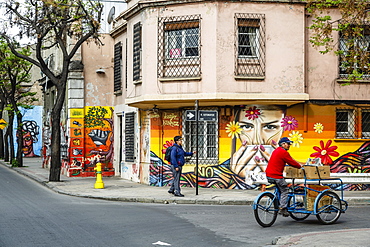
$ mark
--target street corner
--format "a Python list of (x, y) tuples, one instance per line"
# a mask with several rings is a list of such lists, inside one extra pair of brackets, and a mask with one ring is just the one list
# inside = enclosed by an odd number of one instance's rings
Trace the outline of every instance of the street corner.
[(370, 233), (370, 228), (362, 228), (358, 229), (348, 229), (331, 231), (309, 232), (291, 235), (282, 236), (277, 238), (273, 243), (274, 246), (283, 247), (293, 246), (298, 247), (327, 247), (338, 246), (336, 247), (345, 246), (352, 246), (363, 247), (368, 246), (368, 237)]

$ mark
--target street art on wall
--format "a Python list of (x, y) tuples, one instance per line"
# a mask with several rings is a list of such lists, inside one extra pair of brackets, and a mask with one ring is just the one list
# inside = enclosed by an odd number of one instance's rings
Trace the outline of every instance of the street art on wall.
[[(23, 157), (37, 157), (41, 156), (42, 144), (42, 134), (40, 130), (42, 125), (42, 110), (43, 110), (42, 106), (35, 106), (31, 109), (19, 108), (23, 116), (22, 121), (23, 145)], [(16, 129), (18, 124), (14, 120), (14, 129)], [(15, 152), (17, 149), (17, 144), (15, 141)], [(16, 138), (16, 131), (14, 131), (14, 138)]]
[(110, 176), (114, 175), (113, 162), (113, 142), (114, 138), (113, 133), (113, 107), (89, 106), (82, 109), (71, 109), (70, 114), (70, 120), (69, 124), (70, 128), (69, 156), (69, 161), (68, 168), (70, 176), (95, 176), (94, 168), (97, 162), (102, 162), (103, 176)]
[[(335, 115), (325, 115), (319, 106), (311, 105), (309, 109), (309, 113), (305, 118), (303, 112), (303, 104), (290, 107), (283, 105), (257, 105), (235, 106), (233, 114), (228, 117), (220, 116), (219, 127), (220, 131), (219, 135), (220, 165), (199, 165), (198, 176), (199, 186), (211, 188), (238, 189), (253, 189), (266, 182), (264, 174), (271, 153), (277, 147), (278, 140), (284, 135), (294, 142), (290, 151), (293, 158), (304, 164), (308, 158), (320, 158), (322, 164), (331, 166), (331, 173), (339, 173), (370, 172), (370, 142), (349, 143), (333, 139), (335, 135)], [(151, 118), (151, 141), (156, 143), (160, 142), (161, 146), (151, 145), (150, 162), (150, 185), (157, 186), (165, 186), (169, 184), (172, 178), (169, 165), (162, 159), (166, 148), (173, 145), (173, 136), (182, 133), (180, 113), (174, 111), (172, 121), (180, 124), (174, 126), (164, 125), (163, 115), (157, 115)], [(194, 187), (196, 178), (194, 172), (194, 166), (185, 164), (181, 180), (181, 185)], [(345, 189), (352, 190), (360, 190), (369, 189), (367, 185), (346, 185)], [(226, 157), (228, 152), (230, 156)]]

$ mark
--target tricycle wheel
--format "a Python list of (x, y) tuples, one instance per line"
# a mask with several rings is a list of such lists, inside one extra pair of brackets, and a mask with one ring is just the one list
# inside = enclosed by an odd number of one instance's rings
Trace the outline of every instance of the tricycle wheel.
[(323, 224), (332, 224), (336, 222), (339, 218), (342, 212), (342, 206), (341, 201), (338, 195), (335, 193), (331, 191), (324, 191), (323, 193), (319, 194), (315, 204), (315, 208), (317, 213), (316, 216), (319, 221)]
[(278, 212), (278, 204), (272, 193), (264, 193), (258, 198), (254, 206), (254, 215), (257, 222), (263, 227), (269, 227), (274, 224), (276, 220)]
[(290, 217), (297, 221), (301, 221), (306, 219), (310, 214), (311, 213), (304, 213), (299, 211), (305, 211), (305, 207), (304, 200), (305, 196), (304, 195), (296, 194), (296, 195), (289, 197), (288, 206)]

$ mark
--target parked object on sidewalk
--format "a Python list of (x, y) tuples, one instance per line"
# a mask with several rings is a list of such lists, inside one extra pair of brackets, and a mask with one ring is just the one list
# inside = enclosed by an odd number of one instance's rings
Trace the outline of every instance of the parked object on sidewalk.
[(94, 187), (96, 189), (104, 189), (104, 183), (102, 179), (102, 166), (101, 168), (102, 164), (99, 162), (95, 165), (97, 166), (93, 169), (96, 171), (96, 181)]

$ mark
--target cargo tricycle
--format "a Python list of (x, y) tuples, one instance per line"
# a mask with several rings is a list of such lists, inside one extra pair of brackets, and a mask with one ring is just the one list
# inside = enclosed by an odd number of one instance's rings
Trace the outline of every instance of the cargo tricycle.
[[(288, 202), (287, 210), (291, 218), (298, 221), (302, 221), (311, 215), (315, 215), (322, 224), (333, 224), (339, 219), (340, 215), (346, 211), (348, 207), (348, 203), (344, 200), (343, 185), (343, 181), (339, 178), (330, 177), (330, 170), (329, 173), (329, 177), (320, 175), (319, 167), (309, 169), (307, 167), (301, 169), (303, 184), (297, 188), (295, 181), (300, 176), (290, 177), (285, 177), (292, 180), (292, 184), (289, 189)], [(263, 227), (269, 227), (273, 225), (277, 218), (279, 208), (280, 192), (275, 185), (275, 192), (265, 191), (258, 195), (253, 204), (254, 216), (259, 225)], [(341, 190), (337, 192), (331, 190), (329, 186), (323, 186), (320, 184), (330, 184), (333, 183), (340, 183)], [(313, 169), (318, 170), (315, 173), (317, 177), (308, 175), (308, 172)]]

